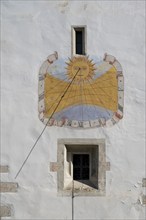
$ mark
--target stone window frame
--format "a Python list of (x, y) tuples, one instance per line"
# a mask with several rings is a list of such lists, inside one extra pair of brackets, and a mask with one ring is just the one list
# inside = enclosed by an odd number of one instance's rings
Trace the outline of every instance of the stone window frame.
[(106, 150), (105, 139), (82, 139), (76, 138), (78, 139), (58, 139), (57, 161), (57, 177), (58, 191), (58, 195), (61, 196), (71, 196), (72, 194), (72, 188), (74, 187), (66, 188), (65, 185), (65, 151), (66, 145), (83, 145), (94, 146), (98, 146), (98, 175), (97, 188), (95, 188), (88, 186), (81, 190), (80, 188), (78, 189), (74, 189), (74, 195), (77, 196), (105, 196), (106, 192), (106, 171), (111, 169), (110, 168), (110, 163), (106, 161)]

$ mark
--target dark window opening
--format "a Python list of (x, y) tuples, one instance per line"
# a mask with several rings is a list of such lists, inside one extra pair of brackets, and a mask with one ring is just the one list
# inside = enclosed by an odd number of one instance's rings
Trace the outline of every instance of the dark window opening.
[(82, 31), (76, 31), (76, 54), (83, 54), (83, 41), (82, 43), (83, 39), (83, 35)]
[(73, 157), (73, 179), (76, 180), (89, 180), (89, 154), (74, 154)]
[(74, 28), (75, 34), (75, 54), (84, 55), (85, 55), (85, 28)]

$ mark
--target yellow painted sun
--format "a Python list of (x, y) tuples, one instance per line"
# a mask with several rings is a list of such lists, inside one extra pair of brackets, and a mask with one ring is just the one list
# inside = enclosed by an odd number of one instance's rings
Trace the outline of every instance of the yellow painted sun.
[(71, 58), (67, 64), (66, 62), (67, 66), (67, 72), (68, 78), (72, 80), (73, 78), (74, 80), (74, 82), (87, 81), (93, 78), (95, 69), (94, 65), (96, 64), (92, 63), (92, 60), (89, 60), (88, 57), (84, 56), (84, 57), (82, 56), (80, 57), (73, 57), (72, 60)]

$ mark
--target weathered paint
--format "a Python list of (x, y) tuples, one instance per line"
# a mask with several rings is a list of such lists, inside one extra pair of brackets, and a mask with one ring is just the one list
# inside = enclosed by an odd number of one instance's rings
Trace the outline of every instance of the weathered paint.
[[(72, 213), (72, 204), (71, 197), (57, 197), (57, 176), (55, 172), (51, 172), (49, 166), (50, 162), (57, 161), (57, 139), (62, 138), (69, 138), (106, 139), (106, 161), (110, 161), (110, 171), (106, 172), (106, 196), (102, 197), (74, 197), (74, 219), (127, 219), (137, 220), (145, 219), (145, 208), (139, 200), (143, 194), (142, 179), (145, 178), (145, 122), (144, 120), (145, 108), (144, 102), (145, 98), (145, 68), (144, 49), (145, 43), (144, 39), (145, 5), (145, 1), (24, 1), (1, 1), (1, 38), (2, 42), (1, 55), (1, 92), (2, 112), (1, 123), (2, 129), (1, 138), (1, 164), (7, 164), (10, 168), (10, 172), (1, 176), (3, 182), (15, 182), (14, 178), (32, 146), (45, 126), (38, 118), (38, 73), (41, 65), (48, 55), (54, 53), (54, 50), (58, 52), (58, 59), (71, 57), (71, 27), (77, 25), (87, 25), (87, 53), (91, 56), (97, 56), (103, 58), (105, 52), (114, 55), (119, 61), (122, 66), (124, 75), (124, 101), (118, 103), (118, 114), (122, 113), (124, 103), (124, 116), (121, 121), (115, 114), (113, 121), (108, 122), (109, 127), (101, 127), (88, 129), (89, 124), (85, 122), (86, 129), (72, 129), (65, 127), (47, 127), (37, 145), (17, 178), (19, 189), (17, 193), (2, 193), (1, 200), (4, 204), (13, 204), (15, 210), (13, 219), (67, 219), (71, 219)], [(119, 68), (119, 78), (121, 69), (117, 63), (113, 64)], [(42, 112), (40, 117), (43, 117), (43, 102), (42, 105)], [(92, 122), (95, 127), (99, 122)], [(43, 81), (43, 75), (39, 76)], [(123, 94), (119, 90), (119, 96)], [(65, 124), (69, 123), (66, 119)], [(72, 125), (76, 125), (75, 121)]]

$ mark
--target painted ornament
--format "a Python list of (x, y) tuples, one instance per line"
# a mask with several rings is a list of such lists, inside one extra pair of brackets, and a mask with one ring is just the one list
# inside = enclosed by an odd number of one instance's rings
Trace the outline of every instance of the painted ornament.
[(64, 126), (76, 128), (89, 128), (105, 126), (109, 127), (117, 123), (123, 116), (124, 94), (124, 80), (121, 66), (115, 57), (105, 54), (104, 59), (102, 60), (91, 59), (87, 56), (76, 56), (66, 61), (62, 59), (58, 59), (58, 55), (56, 51), (54, 54), (50, 55), (42, 65), (39, 72), (39, 119), (45, 124), (49, 126)]

